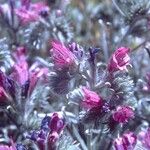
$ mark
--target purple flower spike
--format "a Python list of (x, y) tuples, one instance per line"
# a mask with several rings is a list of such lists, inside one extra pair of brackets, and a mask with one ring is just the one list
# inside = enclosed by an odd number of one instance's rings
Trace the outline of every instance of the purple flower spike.
[(129, 54), (128, 56), (130, 49), (128, 48), (122, 47), (120, 48), (115, 51), (110, 59), (108, 66), (108, 71), (110, 72), (114, 72), (119, 70), (123, 71), (121, 70), (127, 70), (127, 65), (131, 64), (129, 63), (130, 59)]
[(19, 150), (17, 149), (16, 148), (16, 147), (14, 143), (13, 142), (12, 140), (11, 142), (11, 146), (4, 145), (0, 145), (0, 150)]
[(61, 116), (60, 117), (58, 113), (54, 113), (51, 118), (49, 125), (49, 127), (51, 131), (51, 133), (56, 132), (59, 134), (63, 129), (65, 125), (64, 120)]
[(113, 119), (116, 121), (120, 123), (124, 123), (128, 122), (128, 120), (134, 117), (134, 113), (132, 108), (128, 106), (119, 106), (115, 112), (113, 114)]
[(123, 135), (123, 136), (116, 139), (115, 138), (114, 144), (115, 150), (133, 150), (137, 140), (137, 137), (133, 134), (135, 133), (129, 132), (124, 134)]
[(82, 103), (83, 107), (86, 109), (91, 109), (95, 107), (101, 107), (102, 105), (102, 100), (97, 93), (94, 92), (89, 90), (90, 89), (88, 89), (84, 87), (83, 87), (82, 91), (83, 90), (84, 97)]
[(32, 4), (31, 4), (29, 0), (25, 0), (23, 1), (22, 2), (22, 7), (17, 9), (15, 9), (15, 12), (18, 17), (19, 18), (22, 25), (27, 25), (28, 23), (36, 21), (40, 19), (41, 12), (44, 10), (48, 12), (49, 12), (49, 7), (43, 2), (39, 2)]
[(84, 54), (83, 48), (79, 46), (79, 45), (74, 42), (70, 44), (69, 47), (70, 51), (80, 60), (83, 58), (83, 54)]
[(0, 145), (0, 150), (18, 150), (14, 147), (10, 146), (11, 147), (4, 145)]
[(55, 67), (58, 69), (62, 69), (70, 67), (73, 67), (75, 64), (75, 59), (76, 61), (75, 56), (67, 47), (65, 47), (62, 43), (54, 41), (52, 43), (52, 48), (51, 53), (52, 51), (52, 56), (54, 63)]

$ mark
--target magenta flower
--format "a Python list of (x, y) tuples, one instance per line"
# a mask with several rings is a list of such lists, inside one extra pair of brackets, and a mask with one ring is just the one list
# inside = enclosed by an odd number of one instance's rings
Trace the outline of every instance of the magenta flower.
[(29, 93), (31, 93), (39, 80), (42, 79), (43, 79), (43, 82), (47, 82), (48, 78), (48, 76), (47, 75), (49, 71), (48, 72), (48, 68), (41, 68), (37, 67), (36, 69), (34, 68), (33, 70), (29, 70), (29, 78), (30, 84), (29, 89)]
[[(49, 7), (44, 3), (43, 2), (39, 2), (32, 4), (30, 3), (30, 6), (29, 3), (30, 2), (25, 1), (22, 2), (23, 6), (20, 8), (15, 9), (15, 12), (16, 14), (19, 18), (22, 25), (25, 25), (31, 22), (33, 22), (39, 20), (40, 16), (40, 13), (43, 11), (47, 11), (47, 12), (49, 11)], [(24, 5), (25, 4), (27, 5)]]
[(145, 131), (141, 131), (138, 136), (139, 141), (142, 143), (143, 147), (148, 148), (146, 149), (150, 149), (150, 127), (148, 130), (144, 132)]
[(36, 86), (39, 80), (40, 81), (43, 83), (47, 83), (48, 79), (48, 77), (47, 75), (49, 71), (48, 68), (39, 66), (42, 65), (38, 62), (33, 63), (33, 64), (30, 68), (27, 61), (27, 57), (25, 53), (26, 51), (27, 50), (23, 47), (19, 47), (15, 52), (13, 55), (16, 62), (13, 67), (12, 70), (12, 71), (9, 77), (14, 81), (20, 86), (23, 88), (28, 86), (28, 88), (26, 88), (26, 93), (25, 95), (29, 94), (30, 96)]
[(123, 135), (123, 136), (116, 139), (115, 138), (114, 144), (115, 150), (133, 150), (137, 140), (137, 137), (133, 134), (135, 133), (129, 132), (124, 134)]
[(60, 135), (63, 130), (65, 126), (65, 122), (63, 118), (61, 118), (63, 117), (59, 115), (61, 114), (55, 113), (52, 115), (50, 122), (49, 123), (50, 134), (49, 132), (48, 140), (49, 142), (48, 143), (50, 148), (51, 146), (51, 145), (55, 144), (55, 142), (59, 139)]
[(134, 117), (134, 113), (132, 108), (128, 106), (119, 106), (115, 112), (113, 114), (113, 119), (116, 121), (120, 123), (124, 123), (128, 122), (128, 120)]
[(0, 145), (0, 150), (17, 150), (14, 143), (11, 141), (11, 146), (4, 145)]
[(38, 146), (40, 149), (41, 150), (45, 150), (47, 146), (49, 150), (53, 149), (54, 146), (55, 148), (56, 142), (59, 139), (60, 135), (62, 132), (65, 126), (65, 122), (63, 116), (61, 114), (57, 113), (53, 113), (51, 117), (50, 116), (46, 116), (42, 121), (41, 124), (41, 128), (40, 130), (31, 132), (31, 134), (29, 134), (28, 138), (32, 140), (37, 142)]
[(74, 54), (66, 47), (61, 43), (57, 41), (58, 42), (54, 41), (52, 43), (52, 48), (51, 53), (52, 51), (52, 56), (54, 63), (55, 67), (59, 69), (67, 68), (69, 67), (73, 67), (75, 63), (76, 59)]
[(11, 147), (4, 145), (0, 145), (0, 150), (18, 150), (16, 148), (11, 146)]
[(26, 56), (25, 52), (26, 54), (26, 49), (23, 47), (18, 47), (13, 55), (16, 62), (13, 67), (12, 74), (10, 75), (12, 79), (13, 79), (19, 83), (20, 85), (24, 85), (26, 82), (27, 80), (28, 82), (29, 75), (28, 68), (28, 64), (26, 60)]
[(102, 100), (96, 92), (91, 91), (84, 87), (82, 89), (84, 96), (83, 101), (82, 99), (82, 104), (85, 109), (91, 109), (95, 107), (101, 107), (102, 105)]
[(65, 125), (64, 120), (62, 117), (62, 115), (61, 117), (58, 113), (54, 113), (51, 118), (50, 122), (49, 123), (49, 127), (51, 131), (51, 133), (56, 132), (59, 134), (63, 129)]
[(13, 68), (13, 74), (12, 72), (11, 77), (21, 85), (24, 85), (28, 79), (29, 76), (28, 71), (28, 65), (26, 61), (21, 62), (23, 63), (15, 64)]
[(113, 54), (110, 59), (108, 66), (108, 71), (111, 72), (117, 71), (120, 70), (127, 70), (127, 65), (129, 65), (130, 58), (128, 54), (129, 52), (129, 48), (122, 47), (118, 49), (113, 53)]

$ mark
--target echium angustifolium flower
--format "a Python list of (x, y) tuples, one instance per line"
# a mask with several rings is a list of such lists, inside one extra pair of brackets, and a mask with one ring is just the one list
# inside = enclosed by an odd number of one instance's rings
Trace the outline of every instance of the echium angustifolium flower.
[[(131, 36), (125, 34), (121, 42), (117, 43), (121, 36), (126, 30), (126, 26), (122, 24), (111, 2), (107, 3), (109, 9), (111, 9), (110, 13), (106, 12), (102, 13), (100, 19), (104, 19), (104, 23), (102, 29), (106, 29), (101, 33), (97, 32), (97, 27), (91, 32), (96, 20), (91, 21), (91, 17), (87, 18), (86, 14), (93, 14), (94, 11), (104, 6), (102, 1), (93, 9), (96, 1), (71, 1), (80, 6), (69, 12), (72, 19), (72, 11), (77, 19), (78, 26), (71, 24), (76, 30), (80, 30), (76, 35), (78, 41), (82, 42), (85, 48), (81, 47), (76, 43), (68, 43), (65, 41), (71, 41), (69, 29), (64, 16), (67, 16), (64, 6), (62, 2), (66, 3), (66, 1), (61, 1), (56, 0), (52, 1), (47, 0), (38, 2), (29, 0), (24, 0), (20, 1), (10, 0), (7, 4), (0, 7), (0, 25), (3, 21), (1, 32), (1, 38), (5, 35), (2, 29), (7, 28), (8, 46), (10, 50), (9, 54), (13, 61), (7, 69), (2, 63), (5, 59), (3, 51), (0, 53), (2, 65), (0, 75), (0, 140), (1, 148), (23, 150), (21, 149), (60, 150), (78, 150), (71, 145), (77, 143), (79, 148), (86, 150), (91, 149), (95, 150), (100, 149), (107, 150), (112, 149), (114, 140), (114, 148), (120, 150), (131, 150), (140, 143), (143, 148), (149, 148), (149, 130), (143, 132), (145, 133), (136, 134), (139, 130), (140, 126), (142, 122), (149, 122), (149, 115), (148, 111), (140, 110), (139, 106), (143, 105), (148, 110), (149, 97), (149, 93), (144, 94), (139, 92), (136, 88), (136, 81), (140, 78), (127, 67), (130, 65), (130, 52), (129, 48), (118, 46), (123, 45), (133, 48), (133, 53), (135, 50), (134, 46), (145, 39), (135, 39)], [(140, 13), (140, 17), (148, 15), (148, 9), (144, 11), (133, 9), (130, 12), (134, 14)], [(117, 45), (116, 49), (108, 61), (109, 54), (115, 45)], [(135, 97), (139, 100), (137, 109), (132, 103), (135, 99)], [(140, 6), (143, 6), (141, 0), (132, 0), (133, 5), (140, 1)], [(14, 148), (8, 140), (9, 138), (14, 140)], [(57, 113), (60, 109), (66, 120)], [(103, 40), (100, 45), (99, 41), (100, 35)], [(100, 46), (101, 48), (90, 47), (93, 45)], [(62, 139), (66, 145), (60, 145)], [(136, 15), (130, 17), (135, 21)], [(128, 34), (134, 27), (129, 28)], [(74, 97), (69, 96), (70, 92)], [(70, 143), (70, 148), (69, 147), (66, 143)], [(148, 0), (143, 0), (144, 4)], [(91, 35), (96, 32), (96, 36)], [(83, 118), (79, 115), (83, 113)], [(68, 139), (73, 143), (67, 142)], [(116, 15), (118, 20), (114, 19)], [(88, 26), (83, 26), (87, 24), (88, 19)], [(123, 2), (131, 2), (127, 0)], [(52, 41), (50, 45), (48, 41)], [(107, 42), (108, 38), (111, 41)], [(138, 109), (141, 112), (137, 113)], [(69, 138), (62, 138), (66, 136)], [(133, 78), (132, 81), (130, 74)], [(81, 23), (84, 28), (81, 27)]]
[(56, 148), (57, 147), (57, 143), (55, 142), (57, 142), (59, 138), (62, 133), (65, 126), (65, 121), (62, 115), (57, 113), (53, 113), (51, 117), (50, 116), (46, 116), (43, 120), (42, 119), (41, 126), (40, 130), (36, 131), (33, 131), (26, 137), (37, 143), (38, 146), (40, 150), (44, 150), (46, 147), (47, 145), (48, 147), (48, 149), (52, 149), (52, 150)]
[(114, 144), (115, 150), (127, 150), (132, 149), (130, 150), (134, 149), (137, 139), (136, 135), (135, 134), (131, 132), (126, 132), (128, 133), (125, 133), (120, 137), (116, 139), (115, 138)]
[(52, 44), (52, 48), (51, 52), (52, 54), (52, 58), (54, 62), (55, 67), (58, 69), (62, 69), (72, 67), (74, 67), (76, 63), (76, 58), (74, 54), (64, 45), (62, 45), (64, 44), (57, 41), (53, 41)]
[(85, 87), (82, 88), (82, 89), (84, 96), (82, 97), (84, 97), (82, 101), (81, 106), (82, 104), (84, 108), (87, 109), (91, 109), (95, 107), (101, 107), (103, 102), (102, 103), (102, 98), (100, 98), (100, 96), (96, 93), (92, 91), (91, 91)]
[(108, 67), (109, 72), (112, 72), (120, 70), (127, 70), (127, 65), (129, 65), (130, 58), (128, 54), (129, 54), (129, 48), (122, 47), (118, 49), (113, 53), (113, 54), (110, 59)]
[(116, 110), (113, 114), (113, 119), (118, 122), (120, 123), (124, 123), (129, 121), (128, 120), (133, 118), (134, 117), (134, 113), (132, 109), (133, 108), (131, 108), (128, 106), (119, 106), (119, 108), (118, 106)]
[(21, 8), (19, 8), (15, 9), (15, 12), (17, 16), (18, 16), (20, 21), (22, 25), (25, 25), (31, 22), (32, 22), (36, 21), (40, 19), (41, 16), (42, 18), (42, 12), (44, 11), (48, 13), (49, 11), (49, 7), (43, 2), (39, 2), (34, 4), (33, 2), (33, 4), (30, 2), (24, 2), (20, 3), (22, 4)]
[(18, 150), (16, 148), (11, 146), (9, 147), (10, 146), (1, 145), (0, 148), (0, 150)]

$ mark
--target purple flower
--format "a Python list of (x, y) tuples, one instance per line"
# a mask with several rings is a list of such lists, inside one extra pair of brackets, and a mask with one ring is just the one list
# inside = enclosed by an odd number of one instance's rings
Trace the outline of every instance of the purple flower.
[(0, 150), (17, 150), (14, 143), (13, 142), (12, 140), (11, 142), (11, 146), (4, 145), (0, 145)]
[(59, 114), (57, 113), (53, 113), (53, 115), (51, 117), (47, 116), (42, 120), (41, 125), (41, 129), (37, 131), (33, 131), (26, 137), (37, 143), (39, 148), (41, 149), (39, 150), (44, 150), (46, 145), (48, 145), (48, 148), (51, 149), (51, 147), (55, 146), (57, 140), (58, 140), (61, 133), (65, 126), (65, 122), (63, 117)]
[(58, 114), (59, 113), (54, 113), (51, 118), (50, 122), (49, 123), (49, 127), (51, 131), (51, 133), (56, 132), (59, 134), (64, 128), (65, 124), (64, 119), (62, 118), (63, 117)]
[(11, 76), (13, 76), (11, 77), (21, 85), (24, 85), (28, 79), (29, 74), (28, 73), (28, 65), (26, 61), (24, 61), (18, 64), (15, 64), (13, 68), (13, 72)]
[(142, 143), (143, 147), (148, 148), (146, 149), (150, 149), (150, 128), (146, 131), (141, 131), (138, 136), (139, 141)]
[(63, 117), (59, 114), (57, 113), (53, 113), (53, 115), (52, 115), (49, 123), (49, 127), (50, 131), (48, 137), (48, 143), (49, 149), (55, 149), (56, 142), (59, 138), (61, 133), (63, 130), (65, 126), (65, 122)]
[(82, 102), (83, 107), (86, 109), (91, 109), (95, 107), (101, 107), (102, 105), (102, 100), (99, 95), (95, 92), (91, 91), (85, 87), (82, 88), (82, 89), (84, 96)]
[(74, 54), (64, 45), (61, 43), (57, 41), (53, 41), (52, 44), (52, 51), (51, 49), (52, 54), (52, 58), (54, 62), (55, 67), (58, 69), (62, 69), (72, 67), (76, 64), (75, 63), (76, 59)]
[(4, 145), (0, 145), (0, 150), (18, 150), (14, 147), (10, 146), (11, 147)]
[(20, 85), (24, 85), (28, 79), (29, 77), (28, 68), (28, 64), (26, 60), (26, 54), (25, 56), (26, 49), (23, 47), (18, 47), (14, 54), (13, 55), (16, 62), (13, 67), (12, 74), (10, 75), (12, 79), (13, 79), (19, 83)]
[(13, 67), (12, 72), (10, 76), (12, 79), (16, 81), (19, 85), (23, 86), (27, 84), (27, 82), (29, 82), (29, 86), (28, 87), (30, 88), (28, 88), (30, 95), (36, 85), (39, 79), (43, 79), (43, 82), (46, 82), (47, 80), (48, 68), (44, 67), (42, 68), (38, 62), (35, 62), (29, 69), (28, 63), (26, 59), (27, 59), (26, 53), (26, 49), (23, 47), (19, 47), (13, 55), (16, 62)]
[(70, 44), (69, 47), (70, 51), (80, 60), (83, 58), (83, 54), (84, 54), (83, 48), (79, 46), (79, 45), (74, 42)]
[(134, 113), (132, 108), (128, 106), (119, 106), (119, 108), (118, 106), (116, 110), (113, 114), (113, 119), (118, 122), (120, 123), (124, 123), (128, 122), (128, 120), (134, 117)]
[(133, 134), (135, 133), (129, 132), (124, 134), (123, 135), (123, 136), (116, 139), (115, 138), (114, 144), (115, 150), (133, 150), (137, 140), (137, 137)]
[(19, 18), (22, 25), (25, 25), (31, 22), (32, 22), (36, 21), (40, 19), (40, 15), (43, 10), (47, 11), (47, 12), (49, 11), (49, 7), (44, 3), (43, 2), (39, 2), (32, 4), (30, 3), (30, 6), (29, 3), (30, 2), (24, 1), (22, 1), (22, 5), (23, 4), (21, 8), (19, 8), (15, 9), (15, 12), (16, 14)]
[(36, 85), (37, 85), (38, 81), (42, 79), (43, 84), (44, 83), (47, 82), (48, 78), (47, 76), (48, 72), (48, 68), (45, 67), (41, 68), (37, 66), (37, 67), (32, 70), (30, 68), (29, 73), (29, 79), (30, 83), (29, 92), (31, 93)]
[(108, 71), (111, 72), (117, 71), (120, 70), (127, 70), (127, 65), (129, 65), (130, 58), (128, 54), (129, 54), (129, 50), (131, 49), (128, 48), (122, 47), (118, 49), (113, 53), (113, 54), (110, 59), (108, 66)]

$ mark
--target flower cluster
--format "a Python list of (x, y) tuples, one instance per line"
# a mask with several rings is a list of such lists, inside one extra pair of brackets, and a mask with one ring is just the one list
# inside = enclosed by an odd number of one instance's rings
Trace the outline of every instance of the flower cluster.
[(128, 133), (126, 133), (121, 136), (123, 137), (120, 137), (116, 139), (115, 138), (114, 145), (116, 150), (123, 150), (134, 149), (135, 143), (136, 145), (137, 137), (133, 134), (135, 133), (130, 132)]
[(102, 98), (100, 98), (98, 94), (92, 91), (91, 91), (85, 87), (83, 87), (83, 90), (82, 88), (84, 95), (84, 99), (83, 97), (82, 103), (83, 107), (87, 109), (91, 109), (95, 107), (101, 107), (102, 105)]
[(65, 69), (63, 68), (73, 67), (75, 65), (76, 59), (75, 55), (66, 47), (62, 43), (58, 42), (54, 42), (53, 40), (52, 44), (52, 48), (51, 53), (52, 51), (52, 56), (54, 63), (55, 67), (58, 69)]
[(37, 143), (38, 146), (40, 150), (44, 150), (46, 147), (47, 145), (49, 149), (54, 149), (56, 145), (56, 141), (60, 138), (59, 137), (63, 130), (65, 126), (65, 122), (63, 118), (60, 114), (56, 113), (53, 113), (51, 117), (47, 116), (43, 119), (41, 123), (41, 127), (39, 131), (32, 131), (27, 137)]
[(150, 150), (150, 99), (150, 70), (149, 66), (150, 60), (149, 19), (150, 21), (149, 7), (150, 5), (149, 0), (122, 0), (102, 1), (96, 0), (92, 1), (50, 0), (1, 0), (0, 3), (0, 105), (0, 150), (100, 150), (135, 150), (139, 149)]
[(128, 120), (133, 118), (134, 117), (134, 113), (132, 109), (133, 108), (131, 108), (127, 106), (119, 106), (119, 108), (118, 106), (116, 110), (113, 114), (113, 119), (118, 122), (120, 123), (124, 123), (129, 121)]
[(33, 4), (27, 1), (22, 1), (20, 8), (17, 8), (15, 11), (16, 14), (19, 18), (21, 24), (24, 25), (28, 24), (28, 23), (36, 21), (42, 17), (43, 15), (47, 15), (49, 11), (49, 7), (44, 3), (43, 2), (39, 2), (34, 4), (33, 2)]
[(127, 65), (131, 64), (130, 63), (129, 50), (129, 48), (122, 47), (118, 49), (114, 52), (114, 53), (111, 58), (108, 66), (108, 70), (109, 72), (113, 72), (119, 70), (127, 70)]

